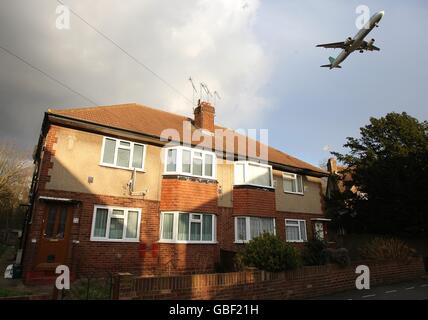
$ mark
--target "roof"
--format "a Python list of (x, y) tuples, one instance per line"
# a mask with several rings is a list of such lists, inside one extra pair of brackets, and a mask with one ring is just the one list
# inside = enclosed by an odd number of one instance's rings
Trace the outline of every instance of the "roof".
[[(175, 129), (183, 138), (183, 121), (189, 121), (192, 123), (191, 128), (192, 134), (197, 128), (193, 125), (193, 121), (191, 118), (138, 104), (133, 103), (126, 104), (80, 108), (48, 110), (48, 115), (55, 115), (73, 119), (116, 128), (157, 137), (160, 137), (163, 129)], [(306, 170), (327, 176), (327, 172), (322, 169), (291, 156), (272, 147), (268, 147), (268, 159), (269, 163), (274, 163)], [(234, 154), (240, 155), (236, 141), (239, 139), (248, 139), (248, 143), (255, 143), (257, 152), (263, 144), (245, 136), (241, 135), (230, 129), (215, 125), (215, 129), (223, 129), (223, 135), (227, 137), (233, 137), (235, 142)], [(226, 150), (226, 139), (222, 137), (223, 149), (222, 149), (214, 142), (212, 149), (220, 150)], [(197, 141), (192, 140), (192, 144), (203, 144), (207, 141), (206, 137)], [(214, 141), (217, 141), (214, 136)]]

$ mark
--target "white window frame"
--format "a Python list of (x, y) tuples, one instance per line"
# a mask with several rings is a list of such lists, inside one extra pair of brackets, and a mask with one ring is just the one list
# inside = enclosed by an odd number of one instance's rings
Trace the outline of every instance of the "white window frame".
[[(128, 170), (134, 170), (144, 172), (145, 165), (145, 161), (147, 149), (147, 145), (142, 143), (133, 142), (131, 141), (104, 136), (101, 151), (101, 155), (99, 165), (107, 167), (123, 169)], [(108, 163), (103, 162), (105, 145), (107, 139), (116, 141), (114, 157), (114, 164)], [(119, 148), (126, 149), (130, 149), (130, 158), (128, 167), (120, 166), (117, 165), (117, 161), (118, 151)], [(134, 149), (135, 144), (143, 147), (142, 166), (141, 168), (135, 168), (132, 166)], [(120, 146), (120, 142), (124, 142), (130, 144), (129, 148), (122, 146)]]
[[(216, 154), (213, 152), (200, 149), (181, 146), (174, 147), (164, 148), (164, 175), (180, 175), (213, 180), (216, 180)], [(176, 149), (176, 171), (167, 171), (168, 157), (168, 150)], [(182, 170), (183, 165), (182, 160), (183, 151), (190, 151), (190, 173), (186, 172)], [(197, 175), (193, 174), (193, 161), (194, 157), (202, 160), (202, 175)], [(205, 173), (205, 156), (209, 154), (212, 158), (212, 176), (207, 176)], [(195, 153), (202, 153), (202, 158), (198, 156), (195, 156)]]
[[(116, 242), (140, 242), (141, 213), (141, 209), (139, 208), (120, 207), (100, 205), (95, 205), (94, 208), (92, 220), (91, 233), (90, 241)], [(123, 217), (124, 221), (122, 239), (109, 239), (110, 226), (110, 222), (112, 217), (117, 217), (113, 214), (113, 210), (120, 210), (124, 211)], [(108, 211), (107, 221), (106, 228), (106, 233), (105, 237), (98, 237), (94, 236), (95, 229), (95, 225), (97, 209), (107, 209)], [(137, 238), (126, 238), (126, 233), (128, 217), (128, 211), (134, 211), (138, 212), (137, 227)]]
[[(250, 231), (251, 226), (250, 222), (250, 218), (264, 218), (273, 219), (273, 223), (274, 229), (273, 235), (276, 235), (276, 219), (272, 217), (267, 217), (247, 216), (235, 216), (234, 219), (234, 227), (235, 239), (234, 243), (247, 243), (252, 240), (251, 237), (251, 229)], [(244, 240), (238, 239), (238, 218), (245, 218), (246, 226), (246, 240)]]
[[(267, 164), (265, 164), (249, 161), (235, 161), (234, 164), (234, 185), (246, 185), (259, 187), (270, 188), (274, 189), (273, 182), (273, 173), (272, 166)], [(270, 186), (262, 185), (255, 184), (246, 182), (248, 177), (247, 177), (250, 165), (251, 166), (258, 166), (260, 167), (269, 168), (270, 174)], [(237, 183), (236, 180), (236, 169), (235, 169), (237, 164), (240, 164), (244, 166), (244, 182), (242, 183)]]
[[(300, 219), (285, 219), (285, 236), (286, 242), (291, 242), (300, 243), (307, 242), (308, 240), (307, 229), (307, 225), (306, 220)], [(291, 221), (298, 222), (298, 223), (296, 226), (295, 224), (289, 225), (288, 226), (297, 227), (298, 227), (299, 231), (298, 233), (299, 237), (299, 240), (287, 240), (287, 236), (286, 231), (287, 233), (287, 221)], [(303, 239), (301, 233), (301, 229), (300, 222), (304, 222), (305, 228), (305, 232), (306, 240)]]
[[(185, 212), (179, 211), (165, 211), (161, 212), (160, 223), (159, 243), (166, 243), (189, 244), (217, 244), (217, 217), (215, 214), (205, 213)], [(203, 215), (208, 215), (212, 216), (212, 240), (190, 240), (191, 222), (201, 222), (201, 237), (202, 239), (203, 225), (202, 227), (203, 219)], [(178, 240), (178, 230), (179, 214), (189, 214), (189, 240)], [(162, 239), (163, 233), (163, 220), (165, 214), (173, 214), (173, 234), (172, 239)], [(193, 220), (192, 215), (199, 215), (201, 216), (200, 220), (194, 219)]]
[[(304, 195), (304, 183), (303, 176), (298, 174), (287, 172), (283, 172), (283, 189), (284, 193), (303, 195)], [(285, 180), (288, 180), (293, 181), (294, 184), (295, 182), (295, 186), (296, 192), (290, 191), (285, 189)], [(298, 184), (297, 179), (300, 179), (302, 187), (302, 191), (300, 193), (298, 190)], [(293, 176), (293, 178), (287, 177), (285, 176)]]

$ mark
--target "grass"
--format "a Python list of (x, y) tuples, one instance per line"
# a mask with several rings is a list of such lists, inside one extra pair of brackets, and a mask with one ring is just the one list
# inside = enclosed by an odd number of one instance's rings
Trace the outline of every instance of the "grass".
[(110, 279), (90, 279), (88, 287), (88, 279), (82, 279), (71, 284), (71, 289), (68, 293), (68, 299), (79, 300), (84, 300), (88, 299), (93, 300), (106, 300), (110, 299)]
[(6, 297), (19, 296), (23, 296), (30, 295), (33, 293), (30, 291), (18, 290), (14, 289), (0, 288), (0, 297)]

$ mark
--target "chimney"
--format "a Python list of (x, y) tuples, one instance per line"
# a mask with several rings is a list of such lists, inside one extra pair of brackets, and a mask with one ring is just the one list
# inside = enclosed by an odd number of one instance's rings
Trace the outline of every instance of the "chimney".
[(328, 161), (327, 166), (327, 170), (331, 173), (337, 173), (337, 162), (335, 158), (329, 158)]
[(195, 108), (194, 113), (194, 124), (197, 128), (205, 130), (212, 132), (214, 132), (214, 124), (215, 108), (208, 102), (202, 101), (202, 103), (199, 99), (198, 106)]

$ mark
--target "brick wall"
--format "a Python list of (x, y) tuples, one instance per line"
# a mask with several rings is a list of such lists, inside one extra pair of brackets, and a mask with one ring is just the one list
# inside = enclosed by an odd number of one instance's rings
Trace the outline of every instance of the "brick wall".
[(50, 181), (49, 168), (50, 170), (53, 166), (52, 158), (55, 156), (54, 144), (57, 142), (57, 138), (58, 126), (51, 125), (46, 135), (44, 142), (43, 150), (41, 156), (41, 161), (37, 187), (40, 190), (44, 190), (46, 186), (46, 183)]
[[(194, 299), (301, 299), (315, 297), (351, 289), (355, 289), (355, 280), (357, 276), (355, 269), (356, 265), (344, 269), (334, 265), (307, 267), (298, 270), (280, 273), (272, 273), (260, 271), (247, 271), (234, 273), (190, 275), (186, 276), (147, 278), (140, 277), (136, 278), (126, 277), (116, 278), (113, 296), (117, 299), (179, 299), (183, 300)], [(407, 263), (389, 262), (377, 263), (373, 262), (359, 263), (369, 265), (371, 286), (386, 284), (417, 278), (425, 274), (423, 262), (421, 258), (415, 258)]]
[[(52, 196), (71, 199), (78, 201), (73, 211), (73, 217), (79, 218), (79, 223), (72, 224), (68, 258), (66, 264), (71, 266), (71, 272), (78, 275), (91, 274), (105, 275), (106, 272), (129, 272), (146, 275), (151, 275), (170, 272), (175, 274), (184, 273), (213, 271), (215, 263), (219, 260), (219, 252), (218, 245), (204, 244), (166, 244), (158, 243), (160, 218), (159, 202), (140, 199), (117, 197), (51, 190), (44, 190), (39, 196)], [(140, 243), (90, 241), (94, 205), (105, 205), (142, 208), (142, 214), (140, 230)], [(42, 201), (36, 201), (33, 221), (29, 233), (24, 264), (24, 275), (30, 275), (35, 268), (36, 255), (41, 232), (42, 224), (46, 203)], [(38, 241), (34, 243), (30, 240), (35, 239)]]
[(233, 209), (235, 215), (245, 215), (274, 217), (276, 216), (275, 199), (275, 194), (274, 190), (263, 189), (247, 187), (234, 187), (233, 192)]
[(214, 182), (206, 180), (199, 181), (199, 179), (195, 179), (180, 177), (164, 177), (162, 180), (162, 188), (160, 209), (161, 211), (174, 210), (188, 212), (217, 213), (217, 182)]

